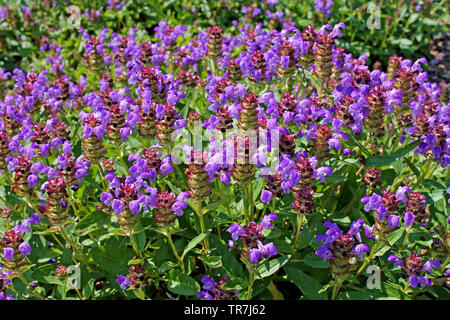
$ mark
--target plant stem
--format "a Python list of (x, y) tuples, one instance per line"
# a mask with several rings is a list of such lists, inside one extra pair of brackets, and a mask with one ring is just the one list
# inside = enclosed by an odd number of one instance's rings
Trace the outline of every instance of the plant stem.
[(141, 253), (138, 248), (134, 238), (134, 230), (130, 230), (129, 233), (129, 237), (131, 241), (133, 248), (135, 252), (138, 256), (138, 257), (142, 257)]
[(440, 270), (441, 268), (442, 270), (445, 269), (446, 265), (449, 263), (450, 259), (450, 254), (449, 256), (448, 254), (446, 259), (441, 266)]
[(214, 215), (213, 213), (216, 222), (216, 226), (218, 235), (218, 239), (221, 241), (222, 240), (221, 236), (220, 225), (218, 219), (218, 215), (216, 211), (214, 211)]
[(64, 250), (65, 248), (61, 243), (54, 233), (51, 233), (51, 234), (56, 241), (59, 245), (61, 248), (62, 249)]
[(249, 283), (247, 296), (247, 300), (251, 300), (252, 296), (252, 287), (255, 279), (254, 278), (254, 272), (251, 270), (249, 270)]
[(231, 209), (229, 205), (228, 199), (227, 199), (225, 191), (224, 193), (223, 183), (222, 185), (221, 181), (218, 181), (219, 188), (220, 194), (224, 197), (225, 201), (225, 206), (227, 210), (228, 215), (230, 219), (231, 221), (232, 219), (232, 214)]
[(370, 137), (369, 134), (365, 141), (363, 146), (360, 149), (357, 154), (356, 157), (357, 158), (361, 155), (369, 143), (370, 141)]
[(174, 254), (180, 265), (183, 273), (186, 273), (185, 270), (184, 264), (181, 258), (176, 250), (176, 249), (172, 240), (171, 235), (169, 232), (166, 232), (166, 236)]
[[(202, 207), (202, 203), (199, 201), (197, 205), (197, 213), (200, 223), (200, 229), (202, 233), (206, 233), (205, 222), (203, 219)], [(209, 244), (208, 239), (206, 236), (203, 240), (203, 249), (207, 252), (209, 248)]]
[(102, 166), (100, 162), (95, 163), (97, 164), (98, 168), (98, 172), (100, 176), (101, 180), (101, 183), (103, 187), (103, 190), (108, 190), (108, 186), (106, 184), (105, 179), (103, 175), (103, 170)]
[(74, 288), (78, 295), (81, 301), (82, 299), (83, 301), (83, 298), (81, 294), (76, 286), (74, 286)]
[(303, 214), (298, 214), (297, 217), (297, 226), (295, 236), (295, 238), (293, 246), (293, 250), (292, 257), (293, 257), (297, 247), (297, 245), (299, 238), (302, 225), (303, 219)]
[(253, 217), (254, 204), (253, 199), (253, 185), (250, 181), (248, 189), (249, 212), (249, 217)]
[(333, 289), (332, 295), (332, 299), (330, 300), (335, 300), (342, 285), (342, 282), (340, 281), (338, 282), (337, 282)]
[(248, 223), (248, 208), (247, 208), (245, 199), (247, 196), (247, 194), (246, 189), (244, 184), (240, 184), (241, 186), (242, 191), (243, 195), (243, 200), (244, 218), (244, 224), (247, 225)]
[(142, 300), (146, 300), (145, 298), (145, 294), (142, 289), (142, 287), (139, 287), (138, 290), (138, 294), (140, 299)]
[(406, 280), (406, 283), (404, 287), (403, 292), (405, 295), (408, 295), (407, 292), (409, 286), (409, 282), (410, 281)]
[(408, 227), (407, 232), (401, 247), (398, 251), (397, 253), (400, 254), (406, 245), (408, 239), (411, 232), (411, 231)]

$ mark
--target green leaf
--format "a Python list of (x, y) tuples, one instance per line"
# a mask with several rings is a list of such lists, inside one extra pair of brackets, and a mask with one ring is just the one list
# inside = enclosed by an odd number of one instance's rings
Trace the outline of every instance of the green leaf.
[(145, 230), (136, 234), (134, 234), (134, 238), (136, 242), (137, 248), (140, 252), (141, 251), (145, 248), (147, 238), (146, 240)]
[(238, 277), (243, 277), (244, 273), (242, 265), (237, 259), (230, 251), (228, 247), (223, 244), (215, 235), (212, 235), (209, 240), (210, 240), (210, 247), (215, 249), (213, 251), (214, 255), (218, 255), (222, 256), (222, 261), (223, 267), (228, 274)]
[(391, 233), (388, 237), (388, 241), (391, 246), (392, 246), (402, 237), (404, 230), (405, 229), (401, 228)]
[(86, 299), (90, 298), (93, 293), (94, 289), (94, 284), (95, 280), (94, 278), (90, 278), (86, 285), (84, 285), (82, 290), (83, 296)]
[(158, 271), (160, 274), (164, 274), (165, 273), (169, 270), (174, 268), (178, 266), (178, 263), (176, 263), (172, 261), (167, 261), (162, 264), (161, 265), (158, 269)]
[(181, 257), (182, 260), (186, 254), (196, 246), (205, 238), (207, 234), (205, 233), (201, 233), (190, 241), (185, 248)]
[(388, 166), (392, 164), (392, 163), (408, 154), (410, 152), (414, 150), (421, 142), (422, 141), (416, 141), (409, 144), (401, 149), (390, 155), (384, 156), (375, 156), (369, 157), (366, 161), (366, 166), (369, 167), (377, 167)]
[(388, 166), (396, 160), (397, 159), (391, 156), (371, 156), (373, 157), (369, 157), (366, 161), (366, 166), (369, 167), (377, 167)]
[(106, 248), (102, 247), (95, 247), (89, 250), (89, 254), (96, 263), (105, 271), (114, 275), (127, 274), (129, 270), (127, 263), (134, 255), (133, 251), (129, 249), (117, 247), (110, 247)]
[(408, 166), (411, 170), (416, 176), (418, 179), (421, 175), (420, 172), (416, 166), (407, 158), (404, 158), (404, 159)]
[(403, 157), (415, 149), (421, 142), (419, 139), (418, 141), (412, 142), (411, 142), (407, 145), (394, 153), (389, 156), (391, 156), (397, 159)]
[(309, 246), (310, 242), (314, 239), (314, 234), (311, 232), (307, 230), (303, 230), (299, 237), (298, 243), (297, 246), (297, 250), (300, 250), (308, 246)]
[(101, 211), (95, 211), (88, 214), (80, 220), (80, 222), (76, 225), (75, 230), (80, 231), (86, 228), (93, 226), (103, 219), (109, 218), (109, 215)]
[(327, 300), (327, 295), (323, 293), (319, 293), (323, 286), (319, 282), (308, 275), (302, 271), (294, 267), (288, 265), (283, 267), (286, 272), (289, 280), (290, 280), (300, 289), (306, 298), (314, 300)]
[(386, 245), (382, 247), (378, 250), (377, 251), (375, 254), (375, 256), (381, 256), (385, 254), (391, 247), (387, 245)]
[(172, 293), (188, 296), (196, 295), (201, 289), (199, 284), (191, 277), (177, 270), (171, 270), (169, 273), (169, 279), (167, 287), (169, 291), (174, 292)]
[(346, 291), (339, 294), (336, 299), (339, 300), (372, 300), (377, 297), (374, 293), (367, 291)]
[(220, 256), (210, 256), (206, 257), (201, 255), (197, 257), (204, 262), (209, 266), (212, 268), (217, 268), (222, 267), (222, 257)]
[(303, 263), (308, 266), (313, 268), (324, 269), (328, 268), (329, 264), (329, 262), (327, 261), (323, 261), (320, 257), (313, 253), (311, 253), (302, 260)]
[(344, 181), (347, 179), (345, 176), (338, 176), (332, 175), (330, 176), (326, 176), (325, 179), (326, 182), (337, 183)]
[(281, 257), (267, 261), (261, 265), (257, 267), (257, 274), (258, 272), (260, 278), (264, 278), (269, 276), (275, 273), (284, 265), (289, 261), (290, 257), (290, 255), (285, 256)]
[(248, 283), (247, 283), (242, 279), (238, 278), (234, 278), (227, 281), (221, 286), (222, 289), (227, 290), (242, 290), (248, 288)]

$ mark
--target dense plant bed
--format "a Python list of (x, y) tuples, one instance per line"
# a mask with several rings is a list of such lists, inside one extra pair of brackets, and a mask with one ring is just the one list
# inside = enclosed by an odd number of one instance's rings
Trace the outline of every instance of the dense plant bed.
[(0, 105), (1, 299), (237, 299), (448, 299), (450, 295), (446, 282), (450, 274), (449, 195), (450, 134), (448, 94), (428, 79), (426, 58), (412, 60), (391, 55), (387, 68), (367, 66), (367, 56), (355, 56), (337, 44), (348, 26), (343, 22), (298, 28), (288, 22), (280, 25), (235, 22), (229, 29), (214, 25), (203, 29), (160, 21), (149, 35), (142, 29), (129, 27), (126, 36), (107, 28), (99, 30), (80, 28), (67, 43), (40, 41), (40, 55), (25, 62), (31, 68), (0, 71)]

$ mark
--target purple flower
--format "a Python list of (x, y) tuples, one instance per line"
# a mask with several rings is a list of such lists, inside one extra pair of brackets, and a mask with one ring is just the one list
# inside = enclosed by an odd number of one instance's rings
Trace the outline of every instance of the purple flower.
[(130, 211), (134, 214), (138, 214), (140, 210), (140, 204), (139, 200), (134, 200), (129, 203), (129, 207)]
[(409, 285), (414, 288), (416, 288), (419, 282), (419, 277), (417, 276), (413, 275), (409, 277)]
[(389, 228), (393, 229), (398, 226), (400, 218), (400, 217), (396, 215), (389, 215), (387, 219), (388, 225)]
[(116, 283), (120, 284), (120, 288), (123, 290), (125, 290), (130, 286), (132, 285), (131, 280), (125, 276), (121, 275), (116, 279)]
[(383, 203), (383, 198), (377, 194), (375, 193), (371, 196), (364, 196), (361, 200), (361, 202), (367, 204), (364, 206), (364, 210), (367, 212), (371, 210), (377, 210)]
[(224, 172), (220, 174), (220, 181), (225, 184), (227, 185), (230, 184), (230, 180), (231, 176), (229, 172)]
[(422, 270), (429, 272), (430, 274), (433, 273), (433, 267), (438, 268), (440, 268), (440, 264), (438, 260), (435, 260), (431, 259), (425, 263), (422, 268)]
[(363, 258), (365, 253), (368, 253), (370, 251), (369, 247), (365, 244), (359, 244), (355, 246), (352, 251), (353, 254), (357, 254), (360, 258)]
[(317, 169), (315, 173), (315, 176), (320, 178), (320, 180), (322, 183), (325, 182), (325, 175), (332, 175), (332, 168), (330, 167), (322, 167), (318, 169)]
[(105, 205), (109, 206), (110, 205), (114, 198), (114, 197), (111, 193), (105, 192), (103, 193), (102, 194), (100, 198), (100, 202), (101, 200)]
[(112, 203), (112, 207), (114, 211), (115, 214), (120, 215), (123, 210), (125, 206), (125, 203), (123, 201), (116, 199), (114, 199)]
[(34, 212), (33, 214), (32, 212), (32, 216), (24, 220), (24, 222), (31, 224), (33, 224), (37, 225), (41, 223), (41, 217), (38, 213)]
[(332, 12), (333, 11), (329, 10), (334, 4), (335, 3), (331, 0), (315, 0), (314, 3), (314, 8), (319, 12), (324, 14), (327, 19), (332, 13)]
[(163, 176), (167, 176), (169, 173), (174, 171), (174, 169), (170, 162), (168, 161), (163, 161), (168, 158), (165, 158), (162, 162), (159, 170)]
[(259, 251), (262, 257), (267, 258), (271, 257), (272, 256), (277, 255), (277, 249), (273, 243), (273, 242), (263, 245), (259, 240), (257, 243)]
[(261, 258), (261, 254), (259, 250), (255, 248), (251, 249), (250, 248), (249, 255), (249, 259), (250, 263), (254, 264), (258, 263)]
[(407, 211), (404, 215), (404, 226), (406, 227), (410, 227), (414, 224), (415, 218), (415, 217), (412, 213), (408, 212)]
[(187, 202), (182, 199), (186, 198), (190, 198), (190, 196), (188, 192), (186, 191), (181, 193), (177, 196), (177, 197), (174, 203), (171, 208), (178, 216), (184, 215), (183, 214), (184, 209), (187, 207)]
[(270, 222), (277, 219), (277, 215), (275, 213), (271, 213), (268, 215), (264, 216), (262, 220), (261, 225), (263, 229), (272, 229), (273, 227)]
[(366, 238), (370, 239), (374, 239), (373, 231), (374, 227), (375, 226), (369, 227), (368, 225), (364, 224), (363, 227), (365, 231), (365, 234)]
[(235, 241), (242, 235), (245, 234), (244, 228), (239, 225), (235, 223), (229, 227), (227, 231), (231, 234), (232, 239)]
[(24, 242), (19, 245), (18, 250), (25, 256), (27, 256), (31, 251), (31, 249), (28, 243), (29, 242)]
[(323, 261), (327, 261), (325, 260), (330, 259), (334, 256), (333, 255), (331, 251), (331, 250), (324, 246), (320, 246), (315, 252), (315, 254), (321, 257)]
[(202, 288), (206, 290), (213, 291), (215, 290), (216, 284), (213, 278), (209, 278), (208, 276), (204, 276), (201, 280), (201, 281), (203, 284)]
[(197, 298), (207, 300), (212, 300), (215, 298), (207, 291), (201, 291), (197, 294)]
[(28, 183), (30, 188), (32, 189), (36, 186), (38, 182), (38, 178), (37, 175), (30, 175), (27, 179)]
[(269, 204), (270, 201), (273, 195), (271, 194), (273, 193), (267, 190), (262, 190), (260, 198), (261, 201), (267, 204)]
[(407, 193), (411, 193), (410, 187), (407, 185), (403, 187), (399, 187), (396, 193), (396, 199), (402, 202), (406, 205), (408, 198), (406, 194)]
[(397, 268), (399, 266), (403, 266), (404, 264), (403, 260), (394, 254), (392, 254), (388, 257), (388, 261), (393, 262), (394, 262), (394, 268)]
[(3, 248), (3, 257), (5, 260), (12, 261), (12, 260), (14, 257), (14, 249), (12, 248)]

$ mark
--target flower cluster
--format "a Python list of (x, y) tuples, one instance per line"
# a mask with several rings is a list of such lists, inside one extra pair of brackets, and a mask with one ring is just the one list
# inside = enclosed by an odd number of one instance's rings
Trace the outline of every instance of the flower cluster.
[(265, 238), (262, 230), (274, 228), (270, 221), (277, 219), (277, 215), (274, 213), (271, 214), (264, 216), (260, 224), (256, 224), (253, 220), (250, 224), (243, 226), (236, 224), (231, 225), (228, 229), (232, 239), (236, 242), (239, 238), (242, 243), (241, 253), (240, 257), (244, 263), (255, 264), (259, 263), (262, 258), (266, 258), (267, 259), (278, 254), (277, 249), (272, 242), (264, 245), (262, 242)]
[(440, 268), (440, 264), (439, 261), (431, 259), (424, 263), (423, 258), (419, 256), (416, 252), (414, 252), (404, 260), (394, 254), (389, 256), (388, 261), (394, 262), (394, 268), (400, 267), (403, 273), (404, 277), (408, 279), (409, 286), (416, 288), (420, 283), (421, 287), (427, 286), (431, 286), (432, 280), (426, 277), (426, 273), (433, 274), (434, 271), (433, 268)]
[(363, 258), (365, 254), (369, 252), (369, 246), (363, 243), (355, 244), (355, 239), (361, 243), (361, 235), (360, 237), (361, 228), (365, 221), (361, 218), (353, 222), (348, 232), (344, 233), (337, 224), (327, 221), (324, 223), (324, 227), (328, 229), (325, 234), (317, 234), (316, 241), (322, 242), (320, 247), (316, 251), (316, 255), (320, 256), (324, 261), (328, 260), (330, 261), (329, 270), (334, 279), (343, 279), (348, 275), (352, 268), (356, 266), (356, 256)]
[(205, 291), (200, 291), (197, 295), (198, 298), (204, 300), (231, 300), (240, 294), (240, 290), (224, 290), (222, 287), (229, 279), (228, 275), (225, 275), (217, 282), (212, 278), (205, 276), (200, 280), (203, 284), (202, 289)]

